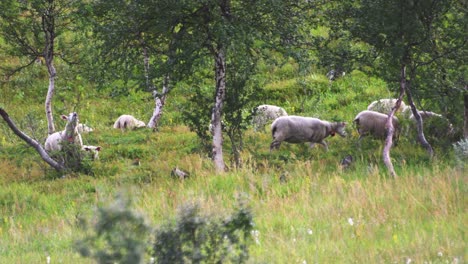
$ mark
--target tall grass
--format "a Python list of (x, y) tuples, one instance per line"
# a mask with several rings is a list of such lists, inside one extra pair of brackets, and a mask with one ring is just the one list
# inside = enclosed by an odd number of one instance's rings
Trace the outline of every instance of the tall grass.
[[(354, 116), (372, 100), (391, 96), (382, 82), (355, 73), (331, 83), (318, 76), (310, 76), (310, 97), (305, 100), (299, 95), (288, 97), (289, 110), (293, 113), (315, 116), (326, 119), (348, 121), (349, 138), (328, 138), (330, 151), (326, 152), (319, 145), (312, 149), (304, 145), (283, 144), (279, 150), (269, 153), (271, 137), (268, 131), (256, 133), (249, 129), (245, 135), (245, 147), (241, 155), (243, 167), (237, 169), (232, 166), (224, 175), (215, 175), (212, 163), (206, 154), (199, 152), (197, 136), (181, 123), (164, 121), (160, 131), (155, 133), (145, 129), (122, 133), (111, 128), (114, 120), (121, 114), (137, 108), (135, 115), (142, 119), (149, 118), (152, 109), (150, 96), (144, 93), (132, 93), (129, 98), (111, 98), (96, 94), (84, 99), (79, 112), (81, 119), (95, 128), (94, 132), (83, 136), (84, 143), (103, 147), (99, 160), (93, 164), (93, 175), (70, 174), (60, 178), (38, 158), (37, 154), (8, 131), (4, 124), (0, 122), (0, 257), (0, 263), (45, 263), (48, 255), (53, 263), (93, 263), (90, 259), (81, 258), (73, 247), (74, 242), (83, 235), (77, 225), (80, 218), (91, 218), (96, 207), (111, 203), (117, 193), (126, 193), (133, 201), (134, 209), (143, 214), (153, 226), (158, 226), (174, 218), (178, 208), (189, 202), (198, 202), (202, 211), (213, 214), (225, 214), (237, 205), (238, 197), (244, 197), (252, 209), (254, 220), (253, 244), (250, 249), (250, 263), (406, 263), (410, 260), (415, 263), (462, 263), (467, 259), (464, 229), (467, 222), (467, 176), (465, 167), (455, 166), (452, 152), (436, 147), (437, 159), (430, 161), (423, 150), (407, 139), (402, 139), (399, 145), (392, 150), (392, 159), (400, 178), (390, 178), (381, 160), (381, 142), (368, 139), (362, 140), (360, 148), (356, 144), (357, 135), (351, 122)], [(26, 113), (42, 117), (42, 102), (0, 100), (14, 120), (21, 120)], [(281, 90), (281, 86), (291, 85), (287, 93), (303, 92), (302, 87), (285, 78), (267, 88)], [(169, 176), (175, 166), (190, 172), (190, 178), (182, 181)], [(349, 169), (341, 168), (339, 161), (350, 153), (355, 161)], [(20, 124), (23, 130), (45, 137), (44, 126), (39, 122), (38, 129), (28, 131), (27, 124)], [(177, 105), (169, 103), (166, 110), (173, 120), (178, 120)], [(141, 159), (139, 167), (133, 164), (135, 158)], [(305, 107), (301, 110), (299, 106), (303, 101)], [(177, 102), (177, 93), (173, 98)]]

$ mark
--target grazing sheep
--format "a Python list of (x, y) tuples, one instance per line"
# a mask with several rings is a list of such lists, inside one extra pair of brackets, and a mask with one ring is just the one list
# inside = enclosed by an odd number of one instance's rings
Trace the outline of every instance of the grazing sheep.
[(278, 149), (283, 141), (290, 143), (299, 143), (310, 142), (310, 147), (313, 147), (316, 142), (324, 146), (326, 150), (328, 150), (328, 146), (324, 140), (327, 136), (333, 136), (337, 133), (343, 137), (347, 136), (345, 130), (346, 122), (330, 122), (311, 117), (291, 116), (283, 116), (276, 119), (271, 126), (273, 140), (270, 146), (270, 152), (274, 149)]
[[(397, 99), (379, 99), (381, 100), (374, 101), (370, 104), (368, 105), (367, 110), (381, 113), (386, 114), (390, 113), (390, 112), (395, 105), (396, 105)], [(409, 108), (402, 100), (400, 107), (397, 112), (405, 113), (405, 112), (410, 110), (410, 106)]]
[[(357, 114), (353, 122), (356, 124), (359, 135), (359, 142), (365, 135), (371, 135), (378, 139), (385, 139), (387, 132), (385, 128), (385, 125), (389, 115), (373, 111), (365, 110)], [(393, 121), (394, 131), (393, 139), (396, 145), (399, 137), (400, 131), (398, 119), (393, 115)]]
[(77, 126), (78, 133), (82, 134), (84, 133), (88, 133), (94, 131), (94, 129), (90, 127), (85, 124), (79, 123)]
[(252, 121), (254, 127), (254, 131), (259, 131), (260, 129), (264, 130), (265, 125), (270, 121), (272, 121), (279, 117), (288, 115), (286, 111), (282, 108), (277, 106), (271, 105), (258, 105), (254, 110), (254, 116)]
[[(425, 135), (429, 141), (436, 142), (443, 142), (446, 140), (451, 140), (451, 138), (454, 134), (454, 130), (453, 126), (449, 120), (445, 117), (443, 115), (428, 111), (418, 111), (423, 121), (424, 131)], [(410, 122), (409, 127), (405, 127), (405, 135), (409, 135), (410, 131), (414, 131), (416, 135), (416, 119), (412, 112), (409, 118)]]
[(101, 151), (101, 147), (99, 146), (83, 145), (81, 149), (86, 152), (91, 154), (92, 159), (94, 160), (98, 160), (99, 158), (99, 152)]
[(126, 129), (134, 129), (144, 127), (147, 125), (142, 121), (141, 121), (130, 115), (121, 115), (115, 122), (113, 126), (114, 128), (123, 130)]
[(82, 140), (81, 136), (78, 132), (77, 128), (78, 120), (78, 116), (76, 112), (74, 112), (69, 114), (69, 116), (63, 115), (62, 114), (61, 118), (68, 121), (65, 128), (63, 131), (56, 132), (48, 136), (45, 142), (45, 150), (50, 152), (51, 151), (60, 151), (62, 148), (62, 142), (67, 141), (76, 144), (81, 147), (82, 145)]

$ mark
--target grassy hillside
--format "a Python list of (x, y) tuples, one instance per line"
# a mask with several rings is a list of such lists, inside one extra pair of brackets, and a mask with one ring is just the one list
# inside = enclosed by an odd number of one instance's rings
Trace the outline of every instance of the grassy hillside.
[[(57, 115), (77, 110), (82, 122), (96, 128), (94, 132), (83, 136), (84, 144), (103, 146), (99, 161), (92, 163), (92, 174), (59, 175), (48, 167), (35, 152), (12, 133), (4, 122), (0, 122), (0, 257), (0, 263), (45, 263), (48, 255), (53, 263), (94, 263), (91, 259), (82, 258), (72, 246), (83, 234), (78, 224), (80, 218), (91, 219), (95, 208), (112, 202), (117, 194), (123, 193), (132, 199), (134, 210), (143, 214), (151, 225), (155, 227), (173, 219), (179, 207), (190, 202), (198, 202), (203, 212), (224, 215), (237, 205), (237, 197), (244, 197), (253, 213), (257, 239), (252, 239), (249, 263), (408, 263), (409, 259), (417, 263), (463, 263), (467, 258), (464, 231), (467, 221), (467, 172), (455, 164), (451, 147), (436, 146), (436, 158), (430, 161), (425, 152), (411, 140), (403, 138), (391, 153), (399, 179), (390, 179), (381, 160), (382, 142), (365, 139), (359, 148), (356, 144), (357, 134), (352, 124), (353, 117), (375, 99), (394, 97), (383, 82), (355, 71), (330, 84), (324, 75), (315, 74), (298, 79), (286, 78), (268, 82), (264, 88), (269, 97), (265, 103), (281, 105), (291, 114), (313, 116), (328, 120), (348, 121), (348, 138), (329, 138), (329, 151), (325, 152), (320, 146), (310, 149), (305, 145), (282, 144), (279, 151), (269, 153), (270, 132), (255, 133), (251, 128), (245, 134), (245, 147), (242, 153), (243, 168), (232, 169), (223, 175), (215, 175), (213, 166), (206, 154), (201, 153), (197, 136), (182, 123), (179, 108), (185, 92), (175, 90), (169, 97), (160, 130), (156, 132), (146, 129), (122, 133), (111, 128), (119, 114), (130, 113), (145, 121), (149, 119), (154, 104), (149, 93), (132, 91), (129, 96), (113, 98), (84, 84), (58, 89), (54, 105), (57, 127), (64, 127)], [(26, 133), (43, 142), (47, 133), (40, 88), (19, 90), (6, 87), (1, 90), (0, 104)], [(177, 166), (191, 173), (191, 177), (184, 181), (171, 178), (171, 170)], [(349, 153), (356, 159), (352, 167), (344, 171), (338, 164)], [(225, 160), (229, 163), (229, 144), (225, 138)], [(141, 166), (131, 165), (136, 158), (140, 159)], [(280, 175), (285, 175), (286, 181), (280, 181)]]

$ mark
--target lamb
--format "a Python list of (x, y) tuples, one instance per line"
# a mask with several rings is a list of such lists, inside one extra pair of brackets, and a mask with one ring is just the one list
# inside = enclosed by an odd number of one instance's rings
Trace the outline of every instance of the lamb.
[(61, 119), (67, 120), (66, 128), (62, 131), (56, 132), (48, 136), (45, 142), (45, 150), (49, 152), (54, 151), (60, 151), (62, 148), (62, 143), (65, 141), (76, 144), (81, 147), (83, 145), (81, 136), (78, 132), (77, 128), (78, 120), (78, 116), (76, 112), (74, 112), (69, 114), (69, 116), (61, 115)]
[(98, 160), (99, 158), (99, 152), (101, 151), (101, 147), (100, 146), (84, 145), (83, 145), (81, 149), (86, 152), (92, 154), (90, 155), (93, 160)]
[[(356, 124), (359, 135), (359, 141), (367, 135), (371, 135), (375, 138), (380, 139), (385, 139), (387, 133), (385, 127), (386, 122), (388, 118), (388, 115), (373, 111), (365, 110), (357, 114), (353, 122)], [(400, 131), (399, 123), (397, 117), (393, 116), (393, 121), (394, 131), (393, 139), (396, 145), (399, 137)]]
[(88, 133), (94, 131), (94, 129), (90, 127), (85, 124), (79, 123), (77, 126), (78, 133), (82, 134), (84, 133)]
[(276, 106), (272, 105), (268, 105), (264, 104), (265, 105), (260, 105), (255, 108), (254, 111), (254, 116), (252, 121), (253, 123), (254, 129), (255, 131), (259, 131), (260, 129), (264, 130), (265, 125), (270, 121), (274, 120), (279, 117), (288, 115), (286, 111), (281, 107)]
[(144, 127), (147, 125), (142, 121), (141, 121), (130, 115), (121, 115), (115, 122), (113, 126), (114, 128), (123, 130), (126, 129), (134, 129)]
[[(398, 99), (379, 99), (381, 100), (374, 101), (370, 104), (368, 105), (367, 110), (371, 111), (380, 112), (378, 113), (388, 114), (396, 104), (397, 100)], [(405, 113), (410, 110), (410, 106), (409, 108), (402, 100), (401, 103), (400, 107), (397, 112), (401, 113)]]
[(313, 147), (316, 142), (324, 146), (325, 150), (328, 150), (328, 144), (323, 140), (329, 136), (333, 136), (337, 133), (344, 138), (347, 135), (345, 130), (346, 122), (330, 122), (311, 117), (293, 116), (284, 116), (276, 118), (271, 127), (273, 140), (270, 146), (270, 153), (274, 148), (278, 149), (283, 141), (290, 143), (301, 143), (310, 142), (310, 147)]

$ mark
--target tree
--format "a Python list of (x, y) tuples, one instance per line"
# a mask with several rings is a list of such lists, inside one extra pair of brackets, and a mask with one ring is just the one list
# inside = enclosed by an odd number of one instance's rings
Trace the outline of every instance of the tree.
[[(109, 16), (99, 22), (102, 36), (110, 38), (106, 45), (112, 51), (123, 48), (127, 52), (144, 43), (147, 50), (153, 52), (149, 60), (156, 66), (151, 70), (146, 66), (146, 75), (149, 79), (158, 78), (162, 81), (167, 90), (169, 80), (175, 83), (183, 77), (196, 70), (201, 66), (212, 65), (215, 88), (213, 96), (213, 107), (211, 113), (211, 122), (213, 129), (212, 156), (217, 172), (222, 172), (226, 169), (223, 157), (223, 137), (221, 123), (227, 90), (229, 86), (227, 74), (230, 63), (238, 59), (245, 59), (244, 55), (231, 53), (240, 42), (249, 47), (242, 50), (246, 56), (250, 56), (249, 48), (254, 47), (255, 40), (261, 40), (265, 43), (276, 43), (286, 44), (295, 40), (295, 27), (301, 23), (300, 14), (306, 14), (310, 4), (293, 1), (276, 1), (260, 0), (254, 1), (236, 0), (180, 1), (148, 0), (127, 4), (123, 1), (100, 1), (96, 9), (105, 11)], [(166, 94), (163, 87), (163, 92), (157, 94), (162, 96)], [(143, 35), (144, 42), (140, 41)], [(105, 8), (111, 4), (111, 8)]]
[[(343, 27), (349, 29), (353, 36), (358, 39), (370, 44), (377, 50), (379, 55), (377, 61), (381, 63), (383, 76), (392, 83), (398, 80), (400, 89), (397, 104), (389, 115), (386, 128), (387, 136), (383, 153), (384, 162), (387, 166), (391, 175), (396, 176), (390, 157), (390, 152), (393, 134), (392, 117), (398, 108), (405, 93), (418, 124), (418, 138), (421, 144), (432, 157), (433, 153), (432, 147), (427, 141), (424, 136), (422, 121), (411, 96), (411, 87), (418, 79), (419, 69), (441, 58), (446, 57), (455, 50), (461, 49), (464, 45), (465, 39), (453, 36), (448, 37), (443, 29), (447, 27), (447, 18), (454, 14), (460, 13), (460, 10), (452, 10), (453, 5), (459, 1), (453, 0), (428, 0), (412, 1), (394, 0), (390, 1), (380, 0), (376, 1), (366, 0), (355, 2), (348, 2), (347, 8), (343, 8), (346, 19), (341, 20)], [(460, 19), (452, 22), (462, 23)], [(464, 28), (459, 23), (457, 28)], [(436, 44), (440, 42), (446, 46)]]
[(27, 58), (27, 62), (23, 65), (16, 65), (6, 70), (8, 77), (37, 62), (41, 63), (44, 60), (49, 76), (49, 84), (45, 102), (45, 111), (48, 122), (48, 134), (54, 133), (55, 129), (53, 121), (52, 104), (55, 87), (55, 79), (57, 75), (56, 69), (54, 65), (54, 57), (58, 54), (63, 60), (65, 57), (67, 46), (60, 52), (56, 50), (56, 40), (62, 36), (70, 26), (73, 20), (73, 15), (76, 7), (74, 1), (60, 1), (52, 0), (42, 1), (38, 0), (30, 1), (20, 1), (8, 0), (0, 2), (0, 31), (7, 45), (4, 47), (10, 55), (23, 57)]

